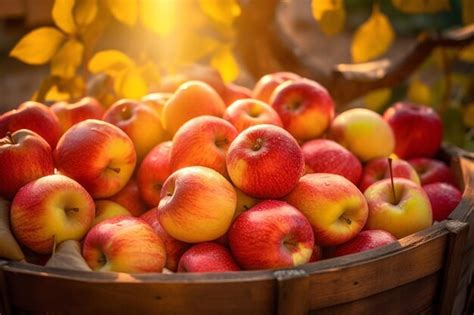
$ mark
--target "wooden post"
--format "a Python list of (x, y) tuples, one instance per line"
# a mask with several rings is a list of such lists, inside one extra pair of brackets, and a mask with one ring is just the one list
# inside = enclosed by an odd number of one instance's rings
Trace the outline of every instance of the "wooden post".
[(7, 291), (7, 287), (6, 280), (4, 275), (4, 271), (3, 266), (7, 265), (7, 261), (0, 260), (0, 293), (1, 297), (0, 304), (0, 314), (5, 315), (10, 315), (11, 313), (11, 306), (9, 302)]
[(447, 263), (446, 261), (443, 279), (443, 285), (441, 293), (441, 297), (440, 314), (452, 314), (455, 298), (457, 293), (458, 283), (462, 269), (463, 257), (466, 239), (469, 228), (469, 224), (468, 223), (452, 220), (447, 222), (446, 227), (450, 232), (448, 238), (446, 257)]
[(304, 270), (298, 269), (292, 270), (279, 270), (274, 272), (274, 276), (278, 282), (277, 303), (277, 315), (305, 315), (308, 313), (309, 305), (309, 276)]

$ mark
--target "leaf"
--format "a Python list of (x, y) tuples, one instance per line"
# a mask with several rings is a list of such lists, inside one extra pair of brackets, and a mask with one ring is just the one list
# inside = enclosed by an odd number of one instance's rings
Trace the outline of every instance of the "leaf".
[(133, 67), (127, 69), (120, 74), (114, 78), (114, 88), (117, 93), (123, 98), (139, 99), (144, 95), (148, 94), (148, 86), (146, 82), (137, 68)]
[(34, 30), (23, 36), (10, 53), (9, 56), (16, 58), (28, 64), (36, 65), (48, 63), (60, 47), (65, 39), (65, 35), (55, 28), (51, 27), (42, 27)]
[(10, 203), (5, 200), (0, 198), (0, 257), (13, 260), (22, 260), (25, 258), (23, 253), (10, 228), (10, 221), (9, 217), (10, 213)]
[(89, 62), (88, 66), (89, 70), (93, 73), (97, 73), (104, 72), (112, 76), (116, 76), (118, 73), (131, 66), (135, 64), (128, 56), (121, 52), (117, 50), (104, 50), (98, 52), (93, 56)]
[(241, 9), (237, 1), (233, 0), (199, 0), (200, 6), (204, 13), (208, 16), (213, 20), (219, 23), (227, 26), (231, 26), (235, 18), (241, 14)]
[(83, 44), (79, 41), (75, 39), (68, 39), (58, 51), (51, 61), (51, 75), (56, 76), (67, 79), (73, 77), (76, 73), (76, 69), (81, 63), (83, 56), (84, 48)]
[(140, 18), (143, 25), (150, 30), (163, 37), (169, 35), (176, 27), (179, 19), (177, 17), (179, 8), (174, 1), (162, 0), (141, 0), (139, 6)]
[(378, 111), (380, 109), (390, 100), (392, 93), (391, 89), (389, 88), (383, 88), (371, 92), (365, 96), (364, 97), (364, 101), (366, 105), (366, 108), (370, 109), (374, 111)]
[(462, 0), (462, 13), (463, 21), (464, 25), (468, 25), (474, 23), (474, 1), (470, 0)]
[(219, 42), (213, 38), (206, 36), (200, 36), (197, 34), (189, 34), (188, 36), (184, 37), (182, 41), (182, 46), (178, 47), (178, 51), (174, 53), (176, 60), (178, 64), (184, 64), (193, 63), (200, 59), (209, 55), (219, 47)]
[(63, 0), (61, 1), (55, 1), (52, 10), (52, 17), (56, 25), (65, 32), (69, 34), (73, 34), (76, 30), (76, 26), (74, 20), (73, 13), (73, 9), (75, 4), (75, 0)]
[(459, 55), (459, 59), (464, 61), (467, 62), (474, 63), (474, 43), (471, 43), (471, 44), (465, 47), (460, 51)]
[(342, 31), (344, 27), (346, 15), (344, 4), (343, 0), (312, 0), (312, 12), (313, 16), (318, 22), (321, 29), (324, 34), (328, 35), (334, 35)]
[(227, 45), (218, 49), (213, 55), (211, 59), (211, 66), (218, 70), (222, 77), (225, 82), (230, 82), (236, 79), (239, 73), (239, 67), (237, 62), (235, 58), (229, 45)]
[(57, 85), (53, 85), (48, 91), (44, 99), (46, 101), (55, 101), (53, 102), (62, 101), (69, 101), (71, 98), (69, 93), (60, 91)]
[(470, 128), (474, 128), (474, 102), (469, 104), (468, 104), (466, 108), (464, 109), (463, 116), (464, 125)]
[(138, 16), (138, 5), (137, 0), (107, 0), (108, 6), (113, 16), (120, 22), (129, 26), (133, 26), (136, 24)]
[(407, 94), (408, 98), (410, 101), (418, 104), (431, 105), (433, 100), (431, 91), (430, 87), (419, 79), (417, 78), (413, 78), (410, 83)]
[(450, 143), (454, 144), (458, 146), (462, 146), (464, 141), (464, 131), (463, 120), (462, 115), (459, 109), (452, 108), (448, 108), (441, 116), (443, 121), (443, 131), (444, 129), (443, 135), (444, 141)]
[(160, 72), (156, 64), (150, 61), (148, 61), (145, 63), (139, 68), (141, 75), (151, 89), (158, 89), (160, 85), (160, 76), (161, 78)]
[(90, 268), (81, 254), (81, 246), (79, 242), (74, 240), (67, 240), (58, 245), (54, 253), (51, 257), (47, 262), (45, 266), (57, 268), (74, 270), (91, 271), (91, 268)]
[[(392, 5), (399, 10), (405, 13), (411, 14), (428, 13), (436, 13), (440, 11), (450, 10), (449, 0), (392, 0)], [(468, 0), (466, 1), (472, 1)]]
[(360, 26), (356, 31), (354, 35), (351, 47), (351, 51), (354, 62), (366, 62), (374, 59), (384, 54), (389, 49), (393, 42), (395, 36), (394, 31), (387, 16), (380, 12), (379, 5), (375, 5), (372, 14), (369, 19)]
[[(74, 18), (76, 23), (79, 28), (84, 28), (82, 27), (89, 25), (93, 21), (96, 16), (98, 11), (98, 7), (97, 0), (79, 0), (76, 5), (74, 9)], [(130, 2), (128, 1), (115, 1), (118, 2)]]

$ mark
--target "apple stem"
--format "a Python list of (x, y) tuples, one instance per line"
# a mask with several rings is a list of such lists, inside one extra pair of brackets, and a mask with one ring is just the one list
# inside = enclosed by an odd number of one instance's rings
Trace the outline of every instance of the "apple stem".
[(79, 208), (75, 207), (76, 208), (67, 208), (66, 207), (65, 212), (68, 214), (72, 212), (76, 213), (79, 212)]
[(260, 150), (263, 145), (263, 139), (261, 138), (257, 138), (255, 142), (252, 147), (253, 151), (257, 151)]
[(119, 174), (121, 169), (119, 168), (108, 167), (108, 169), (109, 169), (117, 173), (118, 174)]
[(394, 180), (392, 164), (392, 158), (388, 158), (389, 169), (391, 182), (392, 191), (394, 203), (395, 205), (397, 202), (396, 193), (394, 184)]
[(346, 223), (350, 225), (352, 223), (351, 219), (348, 218), (344, 216), (341, 216), (342, 219), (345, 220)]
[(16, 143), (12, 136), (12, 133), (8, 131), (6, 134), (7, 137), (11, 144), (16, 144)]
[(57, 242), (56, 237), (56, 235), (53, 235), (53, 243), (52, 256), (56, 255), (55, 254)]

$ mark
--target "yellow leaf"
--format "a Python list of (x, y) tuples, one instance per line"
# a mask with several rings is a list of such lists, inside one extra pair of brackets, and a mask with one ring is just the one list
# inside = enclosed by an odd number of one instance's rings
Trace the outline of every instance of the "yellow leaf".
[(467, 62), (474, 63), (474, 43), (471, 43), (471, 44), (465, 47), (460, 51), (459, 56), (460, 59)]
[(468, 104), (464, 111), (463, 116), (464, 123), (467, 127), (472, 128), (474, 128), (474, 103), (469, 103), (471, 104)]
[(65, 39), (65, 35), (55, 28), (51, 27), (42, 27), (34, 30), (23, 36), (10, 53), (9, 56), (16, 58), (28, 64), (32, 64), (37, 65), (47, 63), (55, 54)]
[(137, 0), (107, 0), (108, 6), (113, 16), (119, 21), (124, 24), (131, 26), (135, 26), (138, 16), (138, 5)]
[(208, 16), (213, 20), (217, 22), (228, 26), (232, 25), (233, 21), (237, 17), (241, 14), (241, 9), (239, 5), (236, 0), (199, 0), (200, 6), (204, 13)]
[(76, 23), (79, 28), (89, 25), (93, 21), (97, 14), (98, 8), (97, 0), (81, 0), (77, 2), (77, 3), (74, 9), (74, 18)]
[(81, 64), (84, 48), (83, 44), (79, 41), (75, 39), (70, 39), (66, 42), (65, 42), (52, 59), (51, 62), (51, 75), (56, 76), (64, 78), (71, 78), (75, 75), (77, 67)]
[(344, 4), (343, 0), (312, 0), (312, 9), (313, 17), (317, 20), (322, 31), (324, 33), (327, 35), (334, 35), (342, 31), (344, 27), (346, 15)]
[(139, 99), (144, 95), (148, 94), (148, 87), (146, 82), (141, 75), (140, 70), (134, 67), (132, 67), (121, 72), (118, 76), (114, 77), (114, 88), (118, 95), (119, 95), (123, 98)]
[(46, 95), (45, 100), (46, 101), (68, 101), (70, 100), (70, 96), (69, 93), (61, 92), (56, 85), (53, 85)]
[(140, 14), (140, 19), (143, 25), (147, 28), (161, 36), (166, 36), (170, 34), (172, 30), (176, 28), (178, 20), (178, 10), (183, 10), (175, 1), (163, 0), (141, 0), (139, 6)]
[(218, 70), (222, 77), (225, 82), (230, 82), (236, 79), (239, 73), (239, 67), (230, 47), (230, 46), (226, 45), (218, 49), (213, 55), (211, 59), (211, 66)]
[(105, 72), (107, 74), (114, 76), (118, 73), (131, 66), (135, 64), (128, 56), (121, 52), (116, 50), (104, 50), (96, 53), (91, 59), (88, 66), (89, 70), (93, 73)]
[(374, 5), (373, 11), (369, 19), (360, 26), (356, 31), (354, 35), (351, 47), (352, 58), (354, 62), (366, 62), (374, 59), (384, 54), (389, 49), (393, 42), (395, 36), (394, 31), (387, 16), (380, 12), (379, 5)]
[(391, 89), (387, 88), (383, 88), (371, 92), (365, 96), (364, 97), (364, 101), (366, 105), (367, 108), (373, 110), (373, 111), (377, 111), (390, 100), (392, 94)]
[(219, 45), (218, 41), (210, 37), (204, 36), (200, 36), (194, 33), (195, 34), (190, 34), (183, 39), (182, 44), (179, 48), (179, 51), (175, 53), (176, 58), (179, 64), (183, 64), (192, 63), (208, 55), (217, 49)]
[[(435, 13), (440, 11), (449, 10), (450, 8), (449, 0), (392, 0), (392, 3), (396, 8), (405, 13), (413, 14), (424, 13)], [(466, 1), (472, 1), (468, 0)]]
[(410, 101), (411, 101), (418, 104), (430, 105), (432, 102), (432, 94), (429, 86), (428, 85), (417, 78), (413, 78), (410, 83), (407, 94)]
[(149, 61), (145, 63), (139, 68), (142, 78), (147, 82), (150, 87), (154, 87), (158, 88), (160, 83), (160, 72), (156, 64), (150, 61)]
[(463, 21), (464, 25), (468, 25), (474, 23), (474, 1), (470, 0), (462, 0), (462, 9)]
[(61, 0), (59, 1), (55, 1), (52, 10), (52, 17), (56, 25), (60, 28), (65, 32), (69, 34), (73, 34), (76, 30), (76, 26), (74, 22), (73, 13), (73, 9), (75, 4), (75, 0)]

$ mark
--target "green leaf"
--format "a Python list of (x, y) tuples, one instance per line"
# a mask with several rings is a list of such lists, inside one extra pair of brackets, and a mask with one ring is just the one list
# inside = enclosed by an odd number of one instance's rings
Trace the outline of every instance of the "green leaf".
[(454, 144), (458, 146), (462, 146), (464, 142), (464, 133), (465, 131), (463, 125), (463, 118), (460, 110), (455, 108), (448, 108), (442, 116), (443, 123), (444, 129), (443, 127), (444, 133), (444, 141)]

